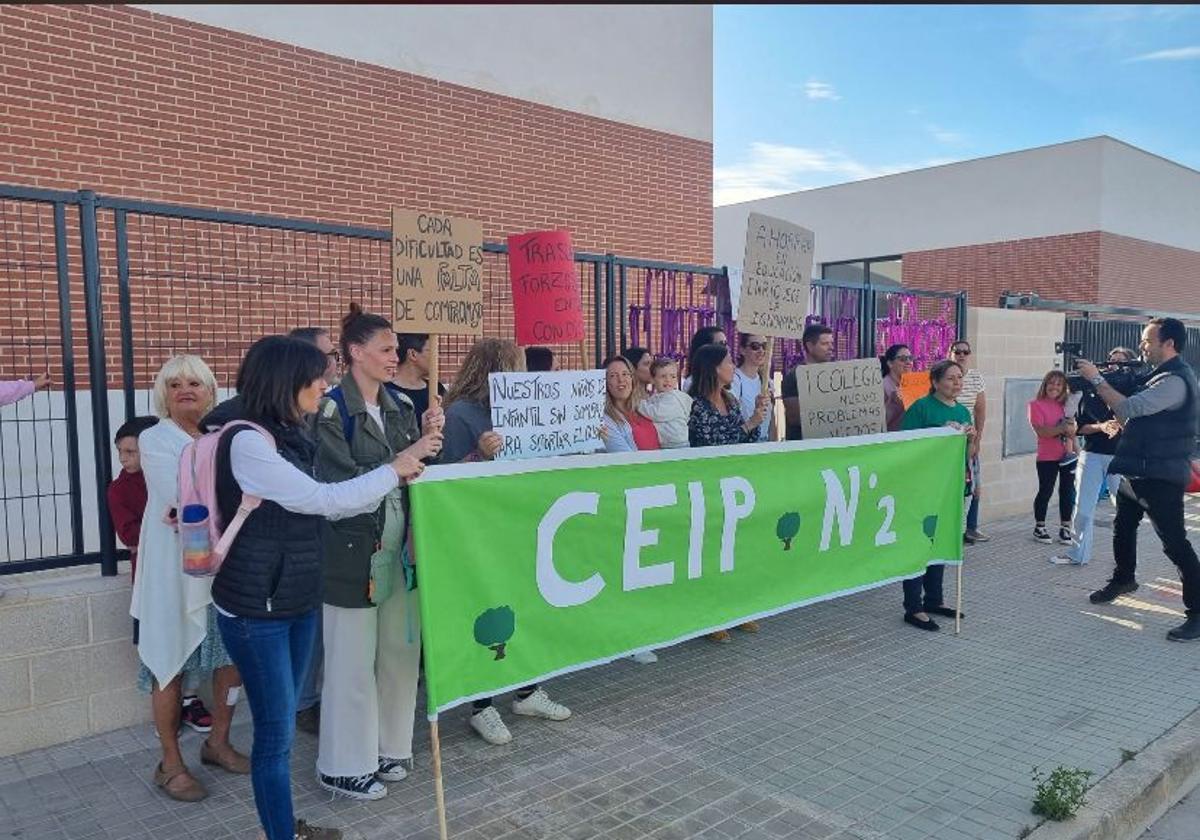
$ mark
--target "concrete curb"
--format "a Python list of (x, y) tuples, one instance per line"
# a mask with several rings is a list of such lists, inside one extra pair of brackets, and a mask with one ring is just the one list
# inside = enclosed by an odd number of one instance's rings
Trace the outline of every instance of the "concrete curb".
[(1135, 758), (1118, 767), (1089, 790), (1087, 805), (1070, 821), (1058, 823), (1048, 821), (1030, 834), (1027, 840), (1137, 840), (1149, 826), (1200, 783), (1200, 709), (1140, 751)]

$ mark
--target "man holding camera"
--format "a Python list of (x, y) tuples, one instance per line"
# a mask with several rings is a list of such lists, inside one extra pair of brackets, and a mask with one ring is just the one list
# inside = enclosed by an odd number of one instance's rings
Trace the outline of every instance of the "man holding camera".
[(1179, 355), (1188, 339), (1184, 323), (1172, 318), (1154, 318), (1143, 330), (1140, 347), (1144, 360), (1154, 368), (1137, 392), (1127, 398), (1105, 381), (1095, 365), (1083, 359), (1078, 362), (1079, 372), (1095, 387), (1096, 392), (1113, 411), (1122, 430), (1109, 471), (1126, 477), (1118, 496), (1113, 541), (1116, 568), (1108, 584), (1090, 595), (1091, 603), (1107, 603), (1138, 588), (1135, 577), (1137, 529), (1144, 515), (1148, 515), (1168, 557), (1180, 570), (1187, 621), (1167, 633), (1169, 640), (1182, 641), (1200, 640), (1200, 561), (1188, 540), (1183, 515), (1183, 493), (1191, 478), (1191, 456), (1196, 445), (1197, 423), (1200, 418), (1200, 387), (1190, 366)]

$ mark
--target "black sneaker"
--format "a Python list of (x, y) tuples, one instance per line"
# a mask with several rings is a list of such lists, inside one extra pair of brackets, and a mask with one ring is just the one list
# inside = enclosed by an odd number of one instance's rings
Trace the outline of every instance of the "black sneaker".
[(1059, 543), (1065, 545), (1073, 545), (1074, 543), (1072, 530), (1068, 527), (1063, 526), (1059, 528), (1058, 541)]
[(963, 545), (972, 545), (976, 544), (976, 539), (969, 534), (964, 532), (963, 539)]
[(387, 787), (376, 779), (375, 774), (371, 773), (356, 777), (342, 776), (336, 777), (318, 774), (318, 779), (321, 787), (333, 793), (360, 800), (376, 800), (381, 799), (387, 795), (388, 791)]
[(1048, 544), (1052, 543), (1052, 539), (1044, 525), (1035, 525), (1033, 533), (1034, 539), (1040, 542)]
[(1092, 603), (1098, 604), (1111, 602), (1121, 595), (1131, 593), (1137, 590), (1139, 585), (1135, 582), (1118, 583), (1110, 580), (1104, 587), (1090, 594), (1089, 599)]
[(1167, 638), (1172, 641), (1178, 641), (1182, 642), (1191, 641), (1200, 641), (1200, 616), (1191, 616), (1183, 624), (1168, 631)]

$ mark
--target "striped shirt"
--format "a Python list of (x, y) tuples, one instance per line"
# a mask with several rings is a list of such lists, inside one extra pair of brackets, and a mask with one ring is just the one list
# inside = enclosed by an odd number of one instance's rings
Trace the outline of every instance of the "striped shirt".
[(985, 393), (985, 384), (982, 376), (976, 368), (965, 372), (961, 394), (957, 398), (957, 402), (965, 407), (971, 412), (972, 422), (974, 422), (974, 408), (978, 395)]

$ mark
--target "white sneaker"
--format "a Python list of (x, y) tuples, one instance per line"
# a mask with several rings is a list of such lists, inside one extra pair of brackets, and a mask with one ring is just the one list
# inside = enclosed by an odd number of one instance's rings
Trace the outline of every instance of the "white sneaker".
[(632, 654), (629, 658), (636, 663), (646, 665), (656, 663), (658, 659), (657, 655), (652, 651), (645, 651), (640, 653)]
[(494, 706), (490, 706), (470, 716), (470, 725), (483, 740), (490, 744), (499, 746), (509, 744), (512, 740), (512, 736)]
[(1081, 565), (1068, 556), (1052, 556), (1049, 562), (1055, 565)]
[(408, 773), (404, 765), (406, 760), (380, 756), (378, 762), (378, 769), (375, 775), (377, 779), (383, 782), (398, 782), (403, 780), (407, 777)]
[(562, 721), (568, 719), (571, 715), (571, 711), (566, 707), (551, 700), (542, 688), (538, 688), (533, 694), (523, 700), (514, 698), (512, 709), (514, 714), (542, 718), (555, 721)]

